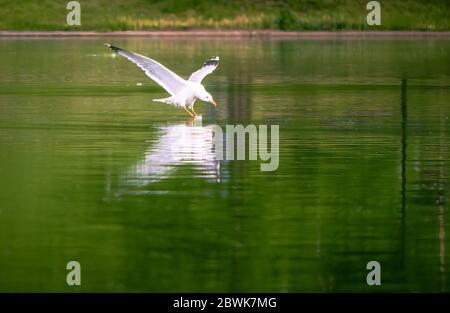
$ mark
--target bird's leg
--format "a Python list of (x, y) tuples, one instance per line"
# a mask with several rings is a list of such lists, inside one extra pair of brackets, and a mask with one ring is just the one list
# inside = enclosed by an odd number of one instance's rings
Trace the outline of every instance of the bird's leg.
[(188, 114), (193, 118), (196, 116), (188, 110), (187, 107), (188, 106), (183, 106), (183, 107)]
[(193, 114), (193, 117), (196, 117), (197, 115), (195, 111), (194, 110), (193, 105), (188, 105), (187, 107), (189, 111)]

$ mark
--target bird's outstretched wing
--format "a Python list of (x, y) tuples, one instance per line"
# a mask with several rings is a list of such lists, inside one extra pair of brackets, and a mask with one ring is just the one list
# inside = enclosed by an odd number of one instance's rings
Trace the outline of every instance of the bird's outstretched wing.
[(148, 76), (164, 88), (168, 92), (173, 95), (179, 92), (182, 88), (186, 86), (186, 81), (179, 76), (175, 73), (168, 69), (164, 66), (156, 61), (142, 55), (124, 50), (106, 43), (104, 44), (115, 52), (125, 57), (134, 63), (143, 70), (146, 74)]
[(219, 57), (217, 56), (208, 60), (203, 64), (202, 68), (191, 74), (190, 78), (189, 76), (189, 81), (196, 82), (200, 83), (204, 78), (206, 76), (214, 71), (217, 67), (219, 63)]

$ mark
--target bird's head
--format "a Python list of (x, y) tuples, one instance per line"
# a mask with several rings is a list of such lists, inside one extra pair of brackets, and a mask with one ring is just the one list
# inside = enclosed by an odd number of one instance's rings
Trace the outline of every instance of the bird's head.
[(204, 91), (200, 93), (198, 97), (201, 101), (207, 102), (211, 103), (215, 108), (217, 105), (213, 98), (211, 94), (209, 94), (206, 90), (202, 90)]

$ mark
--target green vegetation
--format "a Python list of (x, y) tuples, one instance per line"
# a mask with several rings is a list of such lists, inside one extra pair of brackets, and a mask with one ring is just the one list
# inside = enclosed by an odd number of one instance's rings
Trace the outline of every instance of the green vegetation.
[(217, 0), (131, 0), (127, 1), (111, 0), (79, 0), (81, 7), (81, 26), (66, 26), (66, 16), (68, 12), (66, 5), (68, 1), (63, 0), (18, 1), (0, 0), (0, 30), (39, 30), (43, 31), (60, 30), (95, 30), (99, 31), (142, 30), (199, 29), (265, 29), (298, 30), (413, 30), (442, 31), (450, 29), (450, 3), (446, 0), (434, 0), (424, 1), (414, 0), (392, 1), (380, 1), (382, 9), (382, 26), (369, 27), (366, 22), (366, 5), (368, 0)]

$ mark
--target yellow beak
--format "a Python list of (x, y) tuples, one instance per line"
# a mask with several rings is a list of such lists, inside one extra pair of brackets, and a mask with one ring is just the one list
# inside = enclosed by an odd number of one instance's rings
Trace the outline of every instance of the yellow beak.
[(211, 100), (210, 102), (215, 108), (217, 106), (216, 102), (213, 100)]

